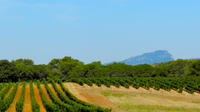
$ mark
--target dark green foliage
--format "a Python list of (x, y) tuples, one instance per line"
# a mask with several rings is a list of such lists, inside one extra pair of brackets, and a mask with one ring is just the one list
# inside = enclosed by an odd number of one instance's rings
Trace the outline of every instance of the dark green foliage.
[(7, 60), (0, 60), (0, 82), (11, 82), (24, 81), (36, 79), (47, 78), (50, 71), (47, 65), (33, 65), (33, 64), (32, 60), (22, 59), (21, 59), (14, 61), (10, 62)]
[(200, 60), (194, 60), (193, 62), (189, 64), (190, 65), (186, 67), (185, 70), (186, 75), (193, 76), (200, 76)]
[(145, 64), (139, 65), (127, 65), (123, 63), (114, 63), (107, 65), (101, 65), (101, 63), (99, 62), (95, 62), (88, 64), (78, 66), (73, 69), (69, 73), (69, 77), (71, 78), (75, 78), (86, 77), (84, 78), (93, 77), (138, 77), (163, 77), (182, 76), (188, 76), (186, 75), (195, 76), (200, 76), (200, 69), (199, 64), (200, 66), (200, 61), (198, 60), (184, 60), (178, 59), (180, 60), (173, 61), (152, 65)]
[(162, 63), (155, 65), (155, 67), (157, 71), (155, 71), (155, 76), (165, 76), (163, 77), (170, 76), (181, 76), (186, 75), (185, 68), (189, 66), (191, 63), (195, 61), (196, 60), (185, 60), (179, 59), (175, 61), (165, 62), (167, 63)]
[(48, 67), (45, 65), (30, 65), (16, 64), (17, 71), (17, 75), (16, 73), (18, 81), (25, 81), (29, 80), (38, 79), (47, 78), (49, 73), (48, 71)]
[(30, 65), (34, 65), (34, 64), (33, 60), (29, 59), (18, 59), (13, 61), (12, 62), (12, 63), (17, 64)]
[(132, 67), (132, 74), (131, 72), (132, 76), (145, 77), (149, 77), (153, 75), (155, 71), (154, 67), (151, 65), (145, 64), (141, 64), (143, 65), (136, 65)]
[(78, 60), (74, 59), (70, 57), (66, 57), (68, 56), (65, 57), (61, 59), (56, 59), (50, 60), (52, 61), (48, 64), (51, 70), (55, 71), (59, 71), (63, 74), (62, 78), (64, 79), (68, 78), (68, 74), (71, 70), (77, 66), (82, 65), (84, 64)]
[(18, 77), (16, 75), (17, 73), (15, 65), (11, 63), (7, 60), (0, 60), (0, 82), (5, 82), (16, 81), (16, 77)]

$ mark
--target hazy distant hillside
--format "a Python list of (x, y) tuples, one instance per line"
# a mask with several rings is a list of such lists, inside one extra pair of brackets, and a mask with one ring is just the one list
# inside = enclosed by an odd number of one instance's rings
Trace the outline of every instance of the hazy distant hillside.
[[(145, 53), (141, 55), (133, 57), (131, 57), (122, 61), (119, 61), (130, 65), (143, 64), (153, 64), (157, 63), (166, 62), (174, 60), (173, 57), (168, 51), (164, 50), (160, 50), (153, 52)], [(119, 62), (118, 60), (117, 62)], [(111, 63), (113, 63), (112, 61)]]
[(130, 65), (143, 64), (153, 64), (162, 62), (166, 62), (169, 61), (174, 60), (172, 56), (168, 51), (164, 50), (158, 50), (158, 51), (147, 53), (145, 53), (141, 55), (129, 58), (122, 61), (120, 61)]

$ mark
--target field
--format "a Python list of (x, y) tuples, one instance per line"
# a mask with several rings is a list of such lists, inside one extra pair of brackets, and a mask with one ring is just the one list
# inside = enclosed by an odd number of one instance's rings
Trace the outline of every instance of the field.
[(109, 112), (110, 110), (111, 109), (107, 109), (90, 104), (82, 101), (78, 99), (70, 93), (66, 87), (64, 87), (63, 83), (59, 82), (56, 83), (53, 81), (48, 82), (44, 81), (41, 84), (38, 80), (37, 82), (23, 83), (5, 83), (0, 84), (0, 112)]
[(184, 91), (181, 93), (179, 93), (173, 90), (169, 91), (168, 91), (161, 89), (159, 91), (152, 88), (148, 90), (141, 88), (136, 89), (132, 87), (128, 89), (124, 87), (120, 86), (121, 87), (117, 88), (114, 86), (110, 86), (110, 88), (109, 88), (104, 85), (103, 84), (100, 88), (96, 85), (89, 86), (85, 84), (81, 86), (75, 83), (66, 83), (65, 85), (67, 86), (72, 93), (80, 99), (87, 102), (104, 107), (111, 108), (115, 112), (200, 112), (200, 94), (196, 93), (195, 94), (191, 94)]
[(154, 78), (133, 78), (129, 77), (127, 78), (81, 78), (71, 79), (66, 82), (56, 81), (51, 80), (47, 81), (42, 81), (14, 83), (0, 83), (0, 112), (111, 112), (109, 111), (118, 112), (200, 112), (200, 77), (174, 77), (162, 78), (158, 77)]

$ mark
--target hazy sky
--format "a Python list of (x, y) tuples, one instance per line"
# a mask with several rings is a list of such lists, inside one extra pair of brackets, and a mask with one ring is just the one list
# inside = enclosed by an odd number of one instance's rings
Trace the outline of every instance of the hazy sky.
[(71, 56), (87, 63), (93, 61), (97, 61), (108, 62), (116, 60), (122, 60), (129, 57), (144, 53), (161, 49), (166, 50), (173, 54), (175, 58), (193, 58), (200, 57), (200, 0), (0, 0), (0, 59), (8, 59), (10, 60), (18, 58), (31, 58), (37, 63), (48, 63), (53, 58), (59, 58), (65, 56)]

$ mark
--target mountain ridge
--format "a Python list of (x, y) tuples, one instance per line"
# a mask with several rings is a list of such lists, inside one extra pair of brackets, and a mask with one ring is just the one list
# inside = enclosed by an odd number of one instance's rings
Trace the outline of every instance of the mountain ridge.
[[(173, 56), (166, 50), (155, 50), (157, 51), (144, 53), (142, 55), (134, 56), (127, 59), (121, 60), (123, 61), (117, 61), (120, 62), (130, 65), (145, 64), (154, 64), (158, 63), (171, 61), (174, 60)], [(107, 63), (110, 64), (115, 62), (109, 62), (111, 63)]]

